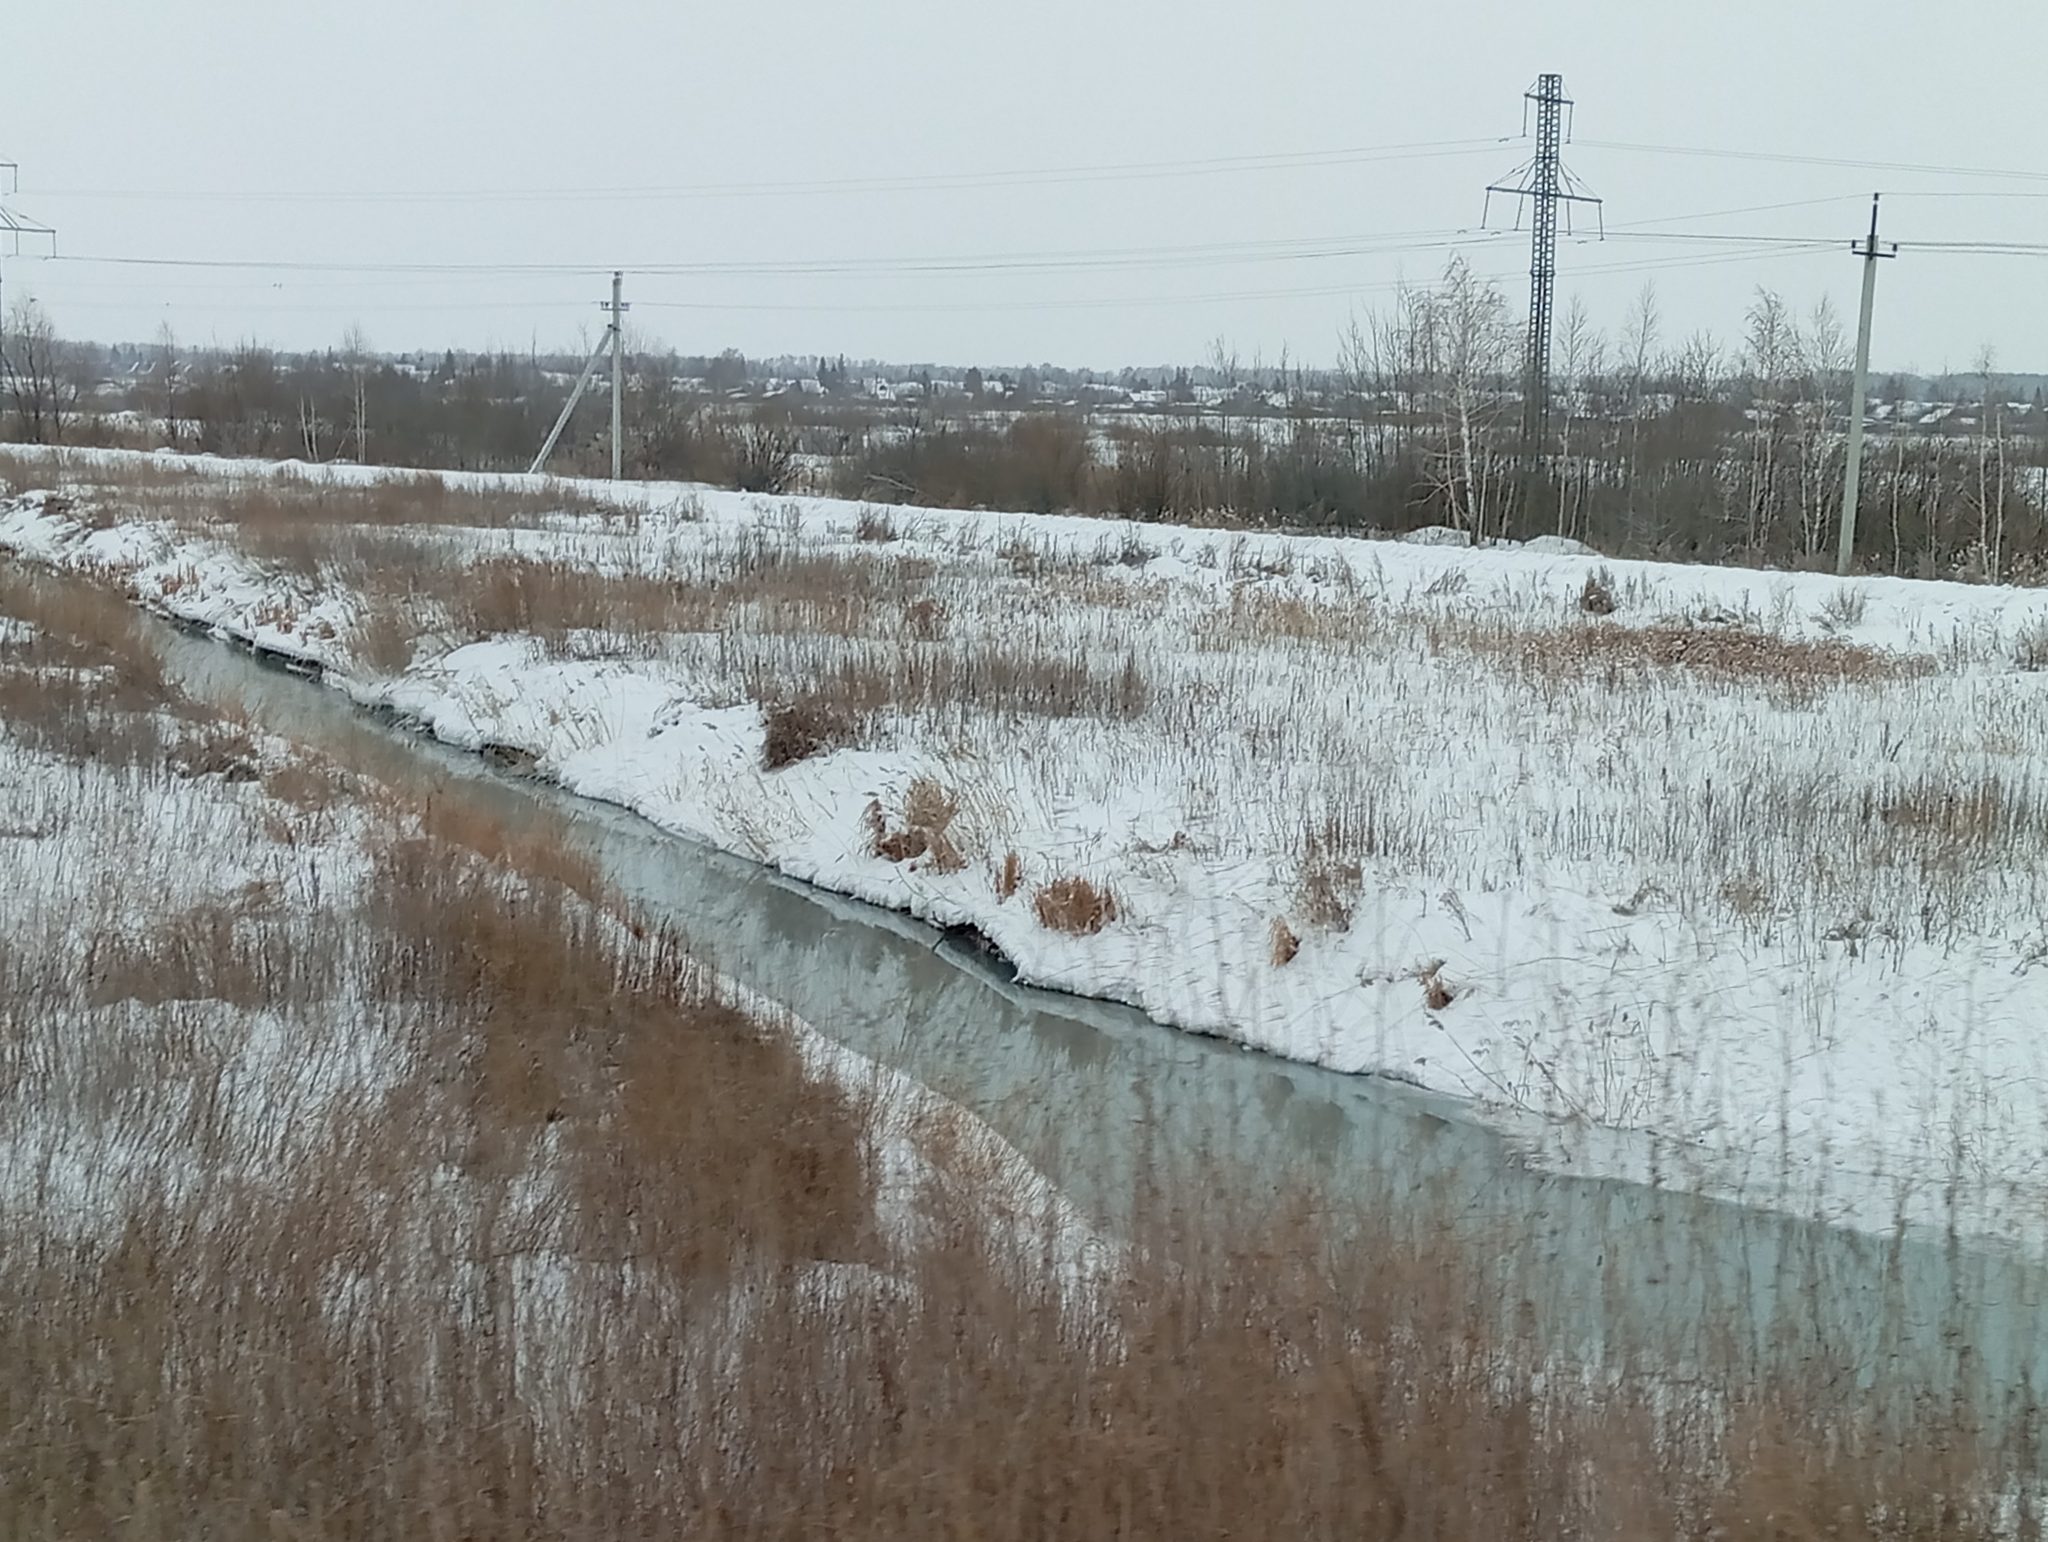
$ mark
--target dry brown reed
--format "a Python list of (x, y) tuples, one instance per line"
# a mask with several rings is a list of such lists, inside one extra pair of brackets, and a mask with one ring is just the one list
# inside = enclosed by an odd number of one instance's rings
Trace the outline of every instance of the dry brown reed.
[(1076, 874), (1055, 879), (1039, 888), (1034, 895), (1034, 908), (1040, 924), (1051, 930), (1077, 935), (1094, 935), (1119, 919), (1120, 907), (1113, 891)]
[[(1048, 1539), (1282, 1536), (1308, 1539), (1754, 1537), (1970, 1542), (2009, 1530), (2028, 1455), (1991, 1446), (1966, 1406), (1925, 1403), (1901, 1426), (1819, 1368), (1769, 1386), (1582, 1377), (1526, 1356), (1514, 1326), (1513, 1239), (1404, 1228), (1306, 1182), (1277, 1201), (1161, 1167), (1103, 1268), (1068, 1262), (1066, 1225), (999, 1215), (980, 1192), (925, 1179), (907, 1201), (919, 1224), (886, 1221), (872, 1156), (887, 1126), (882, 1102), (816, 1071), (790, 1035), (719, 1002), (677, 938), (622, 906), (564, 821), (493, 816), (433, 785), (318, 766), (263, 782), (274, 813), (316, 846), (341, 801), (365, 822), (361, 888), (316, 908), (267, 894), (167, 908), (98, 943), (82, 970), (62, 928), (4, 939), (0, 959), (0, 1130), (61, 1110), (60, 1045), (100, 1066), (81, 1129), (141, 1164), (83, 1226), (43, 1170), (0, 1163), (7, 1201), (0, 1269), (0, 1535), (211, 1538), (232, 1542), (425, 1536), (603, 1540), (634, 1536)], [(339, 1085), (302, 1118), (293, 1080), (302, 1047), (337, 1042), (395, 1053), (404, 1070), (369, 1093)], [(257, 1078), (202, 1048), (193, 1008), (271, 1023), (292, 1051)], [(1034, 896), (1042, 922), (1085, 933), (1115, 919), (1114, 898), (1081, 878), (1060, 878)], [(126, 798), (168, 787), (191, 808), (260, 796), (212, 778), (114, 782)], [(936, 786), (912, 795), (926, 825), (951, 826), (953, 800)], [(169, 895), (177, 873), (133, 875)]]

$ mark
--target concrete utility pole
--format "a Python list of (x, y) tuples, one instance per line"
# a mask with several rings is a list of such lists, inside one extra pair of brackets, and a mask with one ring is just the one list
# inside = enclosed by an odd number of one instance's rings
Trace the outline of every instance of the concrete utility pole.
[(1865, 258), (1848, 432), (1842, 512), (1840, 520), (1837, 575), (1846, 577), (1851, 570), (1860, 486), (1876, 276), (1878, 259), (1897, 256), (1896, 242), (1888, 252), (1878, 250), (1879, 194), (1873, 194), (1868, 241), (1852, 248)]
[(626, 307), (622, 299), (622, 272), (615, 271), (612, 278), (612, 296), (609, 307), (610, 315), (612, 383), (611, 390), (611, 480), (618, 481), (622, 476), (623, 336), (622, 316)]
[(610, 340), (610, 333), (608, 328), (594, 348), (561, 411), (529, 469), (529, 474), (538, 474), (543, 468), (576, 406), (592, 378)]
[(609, 321), (543, 444), (529, 468), (529, 474), (537, 474), (542, 470), (579, 401), (589, 385), (606, 350), (610, 350), (612, 367), (611, 438), (611, 479), (615, 481), (622, 478), (623, 311), (631, 308), (621, 300), (622, 272), (613, 273), (611, 300), (599, 304), (608, 313)]

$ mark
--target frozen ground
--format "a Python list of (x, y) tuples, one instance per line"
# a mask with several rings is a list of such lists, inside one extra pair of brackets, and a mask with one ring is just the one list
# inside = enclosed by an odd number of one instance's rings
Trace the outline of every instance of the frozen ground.
[[(129, 694), (111, 706), (100, 691), (130, 666), (58, 643), (48, 661), (28, 651), (45, 633), (0, 609), (0, 1098), (0, 1203), (21, 1229), (61, 1238), (103, 1236), (152, 1202), (200, 1212), (243, 1185), (280, 1182), (343, 1121), (367, 1119), (435, 1053), (439, 1016), (378, 975), (374, 951), (358, 947), (347, 918), (377, 901), (372, 885), (380, 846), (418, 831), (411, 815), (347, 770), (194, 702), (157, 680), (127, 682)], [(1069, 1279), (1082, 1280), (1102, 1245), (1051, 1186), (1007, 1143), (956, 1105), (840, 1045), (781, 1007), (698, 965), (692, 969), (709, 993), (792, 1038), (812, 1072), (841, 1085), (864, 1106), (879, 1219), (900, 1242), (915, 1242), (925, 1196), (935, 1185), (971, 1202), (999, 1237), (1037, 1254), (1050, 1247)], [(83, 706), (61, 689), (69, 681), (86, 689)], [(9, 689), (26, 679), (56, 691)], [(542, 1209), (544, 1183), (526, 1197)]]
[[(1003, 514), (899, 511), (634, 483), (616, 508), (484, 528), (376, 526), (377, 546), (298, 563), (202, 517), (204, 489), (175, 513), (119, 488), (53, 512), (32, 492), (0, 511), (0, 545), (121, 579), (150, 605), (324, 665), (357, 699), (394, 708), (455, 743), (517, 749), (566, 785), (810, 881), (987, 935), (1031, 981), (1133, 1002), (1164, 1022), (1347, 1070), (1380, 1072), (1476, 1100), (1527, 1139), (1532, 1158), (1698, 1186), (1881, 1227), (1900, 1217), (2036, 1238), (2048, 1217), (2046, 676), (2028, 672), (2048, 623), (2042, 592), (1619, 563), (1559, 552), (1266, 537)], [(499, 628), (463, 600), (466, 579), (510, 558), (618, 583), (615, 613)], [(763, 770), (764, 706), (819, 695), (857, 703), (863, 727), (846, 746)], [(1034, 896), (1074, 876), (1115, 895), (1115, 919), (1090, 934), (1048, 927)], [(918, 783), (943, 795), (947, 859), (889, 860), (874, 830), (915, 827)], [(369, 617), (406, 630), (398, 653), (359, 646)], [(282, 474), (372, 483), (377, 471), (297, 467)], [(545, 495), (552, 485), (508, 477), (463, 484)], [(202, 467), (248, 487), (282, 468)], [(1596, 572), (1615, 608), (1593, 615), (1580, 598)]]

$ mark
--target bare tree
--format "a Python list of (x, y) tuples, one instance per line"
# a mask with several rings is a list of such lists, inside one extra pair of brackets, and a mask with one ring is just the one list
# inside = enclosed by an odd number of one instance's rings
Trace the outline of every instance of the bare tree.
[(1642, 427), (1648, 385), (1656, 360), (1660, 342), (1661, 314), (1654, 282), (1646, 282), (1636, 295), (1625, 320), (1622, 337), (1622, 366), (1626, 375), (1629, 448), (1624, 462), (1623, 477), (1626, 498), (1632, 507), (1640, 467)]
[(1604, 372), (1606, 341), (1592, 322), (1581, 297), (1572, 297), (1559, 337), (1562, 382), (1559, 449), (1560, 489), (1557, 532), (1561, 535), (1574, 535), (1581, 523), (1589, 475), (1588, 457), (1583, 453), (1574, 461), (1574, 429), (1580, 417), (1591, 417), (1588, 408), (1592, 381)]
[(1462, 257), (1453, 257), (1440, 284), (1414, 315), (1421, 324), (1440, 442), (1434, 459), (1436, 483), (1454, 522), (1468, 531), (1477, 545), (1504, 521), (1499, 496), (1504, 493), (1508, 467), (1496, 432), (1508, 404), (1506, 377), (1514, 354), (1516, 334), (1505, 297), (1493, 280), (1474, 274)]
[(1974, 371), (1980, 378), (1981, 392), (1977, 438), (1976, 497), (1978, 520), (1976, 563), (1985, 579), (1995, 581), (2003, 574), (2007, 510), (2007, 453), (2004, 392), (1997, 389), (1995, 352), (1988, 343), (1978, 353)]
[(349, 434), (354, 442), (356, 463), (368, 464), (370, 459), (367, 443), (368, 421), (366, 387), (366, 376), (371, 356), (367, 335), (360, 323), (352, 323), (344, 334), (342, 345), (343, 358), (348, 371), (350, 387), (350, 415)]
[(1813, 309), (1806, 326), (1794, 336), (1803, 396), (1799, 411), (1800, 493), (1802, 548), (1807, 557), (1819, 552), (1828, 534), (1841, 482), (1842, 457), (1835, 452), (1843, 445), (1835, 425), (1847, 397), (1852, 353), (1842, 325), (1831, 300), (1823, 296)]
[(167, 320), (158, 326), (152, 351), (151, 368), (152, 404), (161, 422), (164, 441), (174, 449), (180, 448), (183, 435), (181, 416), (184, 405), (183, 367), (175, 332)]
[(1760, 287), (1748, 311), (1744, 361), (1749, 375), (1751, 428), (1748, 479), (1746, 541), (1752, 554), (1769, 541), (1778, 503), (1779, 464), (1788, 381), (1796, 349), (1795, 330), (1782, 298), (1769, 289)]
[(1220, 435), (1217, 502), (1219, 507), (1231, 500), (1231, 489), (1237, 484), (1239, 471), (1250, 462), (1248, 452), (1238, 442), (1238, 430), (1235, 418), (1241, 382), (1239, 353), (1220, 332), (1210, 346), (1210, 366), (1216, 377), (1221, 397), (1218, 420)]
[(79, 397), (79, 383), (75, 372), (67, 368), (63, 346), (47, 313), (33, 297), (23, 297), (12, 307), (0, 346), (0, 374), (4, 374), (18, 437), (32, 443), (61, 443)]
[(323, 434), (325, 422), (321, 415), (318, 399), (307, 392), (301, 392), (297, 398), (299, 444), (306, 460), (317, 462), (323, 459)]

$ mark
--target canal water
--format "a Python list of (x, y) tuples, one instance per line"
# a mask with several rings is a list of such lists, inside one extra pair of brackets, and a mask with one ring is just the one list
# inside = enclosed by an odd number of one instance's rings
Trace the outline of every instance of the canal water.
[(1852, 1402), (1896, 1404), (1961, 1398), (2000, 1427), (2031, 1430), (2034, 1388), (2048, 1379), (2048, 1270), (2029, 1253), (1920, 1232), (1878, 1235), (1677, 1190), (1537, 1169), (1524, 1161), (1514, 1141), (1458, 1106), (1395, 1083), (1297, 1065), (1161, 1026), (1131, 1009), (1020, 987), (972, 947), (917, 922), (810, 888), (653, 827), (638, 817), (500, 769), (362, 711), (340, 693), (225, 644), (152, 621), (171, 677), (198, 698), (245, 711), (256, 726), (391, 781), (423, 780), (515, 820), (543, 807), (561, 817), (618, 890), (674, 926), (719, 970), (864, 1056), (909, 1076), (983, 1120), (1106, 1229), (1130, 1226), (1142, 1205), (1234, 1199), (1264, 1204), (1313, 1188), (1373, 1215), (1377, 1233), (1456, 1234), (1497, 1256), (1516, 1328), (1540, 1350), (1574, 1362), (1748, 1379), (1779, 1371), (1840, 1378)]

